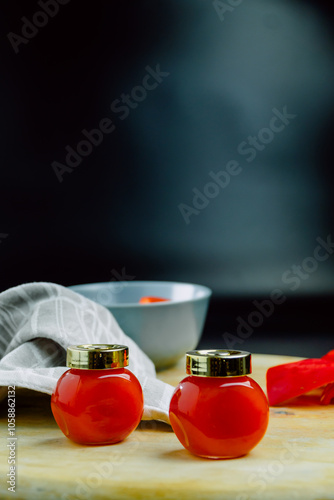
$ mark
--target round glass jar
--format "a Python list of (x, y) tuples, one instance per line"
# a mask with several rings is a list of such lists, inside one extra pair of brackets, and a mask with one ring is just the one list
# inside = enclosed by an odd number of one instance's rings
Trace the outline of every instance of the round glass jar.
[(54, 392), (51, 397), (51, 407), (55, 420), (66, 437), (80, 444), (99, 445), (116, 443), (126, 438), (137, 426), (141, 419), (143, 411), (143, 395), (141, 386), (134, 374), (125, 368), (128, 364), (128, 347), (121, 345), (85, 344), (87, 345), (70, 346), (67, 350), (67, 366), (71, 368), (59, 378)]
[(181, 444), (192, 453), (202, 457), (216, 459), (239, 457), (246, 454), (259, 443), (266, 431), (269, 418), (269, 406), (266, 396), (259, 385), (247, 375), (251, 373), (251, 354), (245, 351), (223, 350), (200, 350), (186, 352), (186, 373), (190, 375), (183, 379), (175, 389), (170, 403), (169, 416), (172, 427)]

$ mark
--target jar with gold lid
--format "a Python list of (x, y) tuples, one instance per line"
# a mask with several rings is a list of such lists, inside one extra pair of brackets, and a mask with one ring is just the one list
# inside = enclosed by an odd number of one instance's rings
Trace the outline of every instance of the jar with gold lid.
[(174, 391), (170, 404), (169, 415), (172, 427), (181, 444), (193, 454), (208, 458), (232, 458), (244, 455), (257, 445), (266, 432), (269, 416), (269, 408), (267, 399), (261, 388), (253, 379), (247, 376), (251, 373), (251, 354), (245, 351), (227, 350), (199, 350), (186, 352), (186, 372), (188, 376), (181, 381)]
[(143, 411), (143, 395), (141, 385), (133, 373), (127, 369), (128, 363), (128, 346), (113, 344), (84, 344), (86, 345), (70, 346), (67, 350), (67, 365), (70, 369), (61, 376), (51, 397), (51, 407), (55, 420), (66, 437), (78, 443), (93, 445), (112, 444), (125, 439), (137, 426), (141, 419)]

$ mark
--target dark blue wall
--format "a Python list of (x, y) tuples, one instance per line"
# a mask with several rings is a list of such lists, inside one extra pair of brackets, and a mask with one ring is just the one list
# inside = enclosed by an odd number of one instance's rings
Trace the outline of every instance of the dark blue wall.
[[(119, 276), (199, 282), (212, 287), (217, 296), (264, 296), (277, 287), (294, 296), (328, 294), (334, 291), (334, 258), (330, 249), (318, 250), (319, 239), (328, 240), (333, 230), (332, 166), (334, 93), (333, 23), (327, 2), (253, 0), (216, 2), (197, 0), (117, 2), (97, 1), (93, 4), (70, 0), (40, 29), (22, 32), (26, 19), (43, 23), (43, 17), (34, 16), (42, 9), (37, 2), (13, 1), (1, 5), (0, 156), (1, 161), (0, 262), (0, 290), (25, 281), (48, 280), (64, 284), (115, 279)], [(102, 125), (106, 132), (93, 136), (98, 144), (78, 149), (87, 156), (66, 159), (66, 145), (76, 150), (85, 133)], [(26, 37), (25, 42), (8, 33)], [(222, 4), (231, 6), (225, 13)]]

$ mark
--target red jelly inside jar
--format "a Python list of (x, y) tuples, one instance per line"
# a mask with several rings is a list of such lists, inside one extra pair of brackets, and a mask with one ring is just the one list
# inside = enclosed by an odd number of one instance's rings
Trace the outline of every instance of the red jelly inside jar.
[(62, 375), (51, 398), (51, 407), (55, 420), (66, 437), (78, 443), (93, 445), (112, 444), (123, 440), (136, 428), (141, 419), (143, 411), (143, 395), (141, 386), (138, 380), (132, 372), (125, 368), (128, 364), (128, 347), (119, 345), (83, 345), (69, 347), (67, 351), (67, 366), (72, 367)]
[(171, 400), (169, 414), (171, 425), (181, 444), (193, 454), (208, 458), (235, 458), (246, 454), (259, 443), (267, 429), (269, 417), (269, 408), (267, 399), (261, 388), (254, 380), (247, 376), (251, 371), (251, 355), (244, 351), (214, 350), (205, 351), (191, 351), (187, 353), (187, 372), (189, 376), (182, 380), (175, 390)]

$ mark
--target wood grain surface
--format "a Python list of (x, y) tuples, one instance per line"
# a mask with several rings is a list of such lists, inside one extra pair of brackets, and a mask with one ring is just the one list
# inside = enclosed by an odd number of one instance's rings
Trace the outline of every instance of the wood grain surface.
[[(334, 499), (334, 405), (323, 407), (315, 404), (315, 396), (304, 397), (293, 405), (271, 408), (269, 428), (261, 443), (247, 456), (232, 460), (207, 460), (193, 456), (183, 448), (168, 425), (157, 422), (144, 422), (123, 442), (112, 446), (90, 447), (80, 446), (65, 438), (55, 423), (50, 408), (50, 397), (36, 392), (17, 389), (16, 399), (17, 403), (17, 480), (15, 493), (8, 492), (6, 480), (9, 469), (7, 441), (7, 399), (1, 402), (0, 498), (37, 500), (132, 499), (246, 500), (260, 499), (281, 500), (317, 500)], [(265, 389), (265, 370), (270, 366), (298, 359), (283, 356), (253, 355), (253, 378)], [(173, 368), (158, 374), (161, 379), (175, 386), (185, 375), (183, 362)]]

